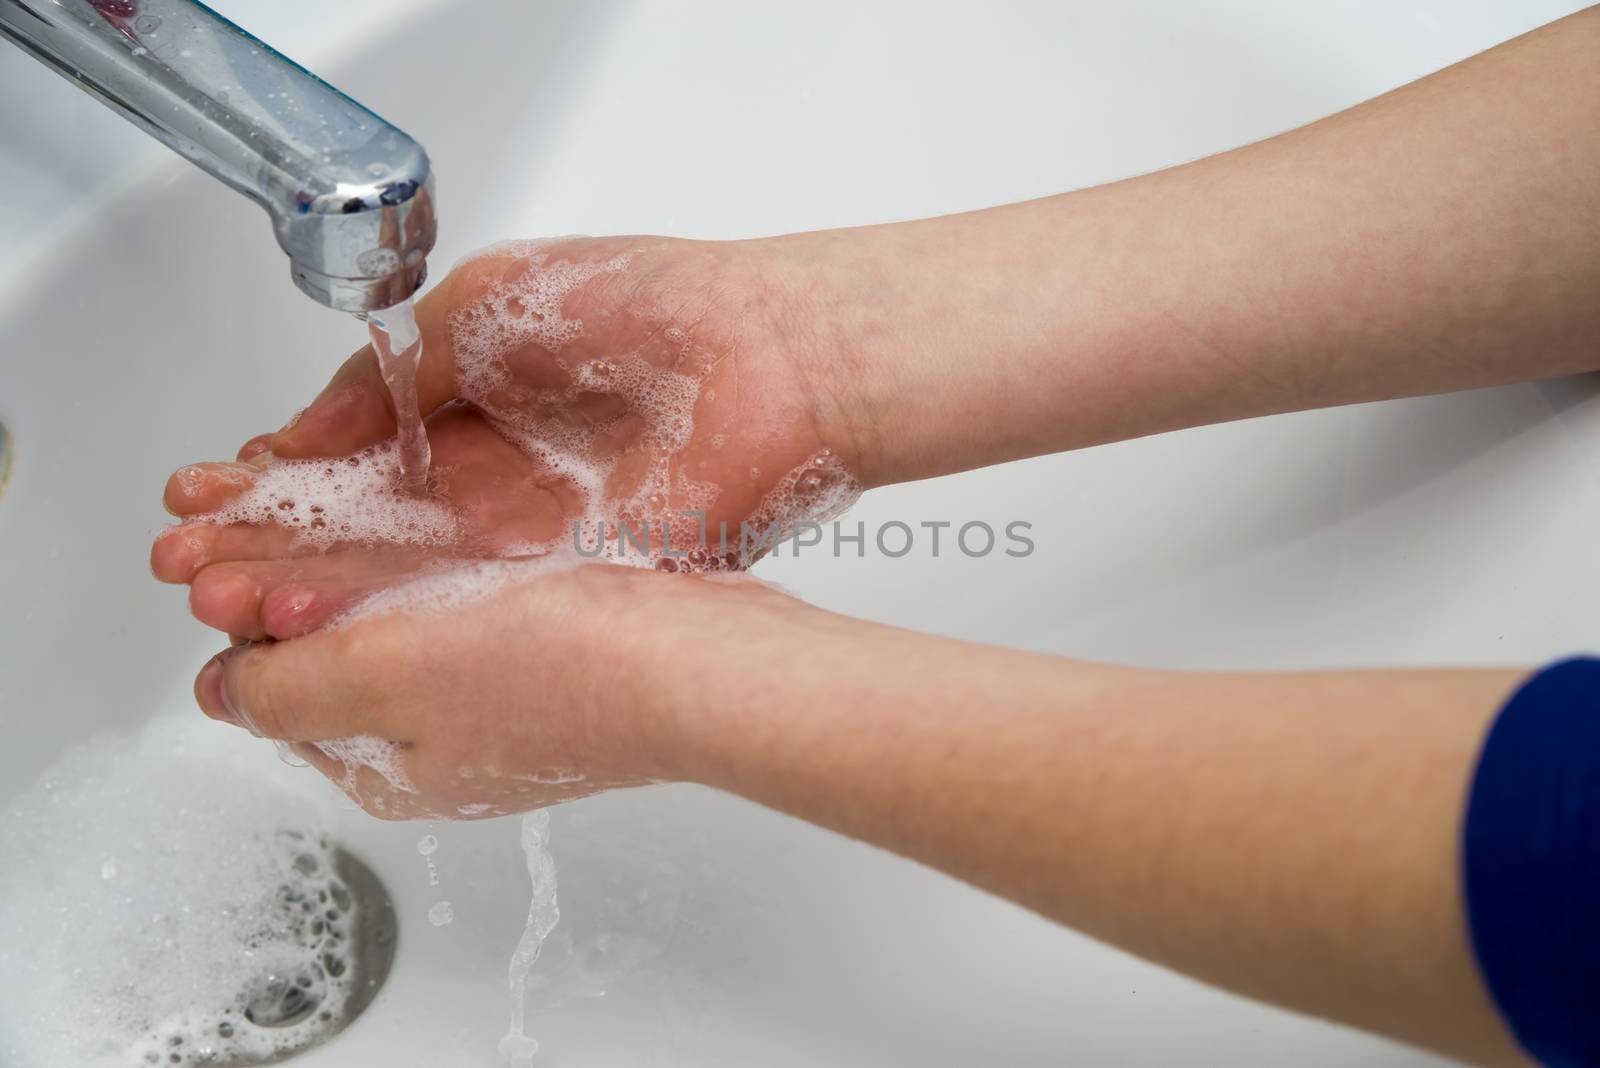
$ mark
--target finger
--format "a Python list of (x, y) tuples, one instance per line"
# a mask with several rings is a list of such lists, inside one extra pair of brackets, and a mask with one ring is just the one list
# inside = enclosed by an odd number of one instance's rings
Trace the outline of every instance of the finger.
[[(195, 680), (195, 698), (209, 717), (244, 728), (259, 736), (293, 742), (321, 742), (353, 738), (389, 738), (407, 685), (394, 669), (397, 654), (390, 631), (380, 626), (356, 637), (352, 630), (322, 631), (288, 642), (254, 643), (229, 648), (207, 663)], [(397, 755), (375, 742), (372, 758), (380, 762)]]
[(206, 513), (219, 509), (235, 496), (252, 486), (259, 468), (251, 463), (199, 463), (180, 468), (169, 479), (164, 490), (163, 503), (168, 511), (181, 517)]
[(354, 581), (349, 577), (321, 580), (285, 582), (264, 594), (259, 611), (260, 624), (265, 633), (273, 639), (284, 640), (300, 637), (327, 625), (368, 597), (396, 581), (411, 577), (413, 573), (373, 576), (363, 582)]
[(264, 594), (255, 575), (242, 565), (224, 564), (202, 569), (190, 584), (189, 603), (191, 613), (199, 622), (233, 636), (259, 642), (267, 636), (260, 625), (259, 612), (260, 601)]
[(187, 522), (168, 527), (157, 535), (151, 551), (151, 569), (157, 580), (170, 583), (189, 583), (204, 568), (213, 564), (240, 561), (287, 558), (316, 554), (324, 551), (300, 539), (298, 532), (286, 528), (235, 524), (223, 526), (202, 522)]
[[(355, 550), (301, 559), (242, 561), (211, 565), (200, 570), (191, 583), (190, 608), (197, 620), (223, 632), (256, 640), (292, 636), (323, 625), (360, 595), (415, 571), (415, 560), (407, 554), (380, 555)], [(269, 598), (273, 598), (273, 615), (270, 621), (263, 615)], [(276, 593), (285, 588), (304, 587), (304, 594)]]
[(248, 461), (269, 451), (276, 433), (265, 433), (252, 438), (241, 447), (236, 456), (237, 461)]
[[(348, 359), (314, 401), (271, 438), (271, 452), (285, 458), (344, 456), (394, 435), (395, 427), (393, 407), (372, 346), (366, 345)], [(456, 396), (455, 373), (448, 324), (454, 286), (454, 273), (417, 302), (416, 321), (424, 345), (417, 373), (418, 406), (424, 417)]]
[[(273, 437), (271, 448), (276, 455), (292, 458), (347, 455), (394, 435), (395, 423), (386, 387), (379, 372), (375, 354), (370, 345), (363, 348), (345, 362), (313, 402)], [(424, 338), (424, 359), (428, 358), (428, 344)]]

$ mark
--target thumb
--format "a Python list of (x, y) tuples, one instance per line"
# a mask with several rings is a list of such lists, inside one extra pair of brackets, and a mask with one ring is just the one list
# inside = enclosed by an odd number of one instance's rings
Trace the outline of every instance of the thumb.
[(195, 680), (195, 697), (202, 710), (211, 718), (243, 728), (260, 737), (288, 741), (312, 742), (366, 735), (388, 736), (385, 713), (390, 705), (373, 683), (383, 675), (366, 670), (375, 657), (381, 657), (372, 643), (350, 643), (343, 632), (318, 632), (288, 641), (243, 644), (227, 649), (207, 662)]

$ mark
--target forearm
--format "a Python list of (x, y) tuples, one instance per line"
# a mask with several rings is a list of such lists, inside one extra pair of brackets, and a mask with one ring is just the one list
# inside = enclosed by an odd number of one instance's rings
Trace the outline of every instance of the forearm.
[(1483, 990), (1470, 955), (1460, 900), (1458, 832), (1474, 758), (1489, 719), (1518, 676), (1513, 672), (1395, 672), (1238, 675), (1158, 672), (1090, 665), (933, 639), (820, 614), (787, 619), (771, 650), (750, 650), (761, 673), (721, 673), (684, 721), (693, 777), (923, 861), (1126, 949), (1244, 993), (1486, 1062), (1514, 1062), (1514, 1051)]
[(891, 482), (1188, 426), (1305, 408), (1476, 387), (1593, 369), (1600, 359), (1600, 13), (1597, 7), (1349, 111), (1269, 141), (1153, 175), (1031, 203), (921, 222), (775, 239), (777, 274), (810, 312), (793, 329), (816, 342), (820, 394), (870, 483)]

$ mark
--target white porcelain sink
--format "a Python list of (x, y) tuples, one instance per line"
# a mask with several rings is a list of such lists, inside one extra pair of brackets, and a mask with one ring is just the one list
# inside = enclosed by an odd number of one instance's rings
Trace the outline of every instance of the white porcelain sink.
[[(1570, 1), (1468, 6), (1442, 0), (1290, 6), (1274, 2), (813, 3), (443, 0), (407, 5), (398, 23), (359, 7), (374, 29), (304, 49), (311, 64), (426, 143), (440, 178), (440, 272), (469, 248), (512, 235), (645, 231), (720, 238), (960, 210), (1103, 181), (1229, 147), (1335, 111), (1580, 6)], [(1183, 433), (873, 493), (852, 519), (1031, 521), (1039, 548), (1031, 558), (776, 558), (764, 573), (830, 608), (959, 636), (1079, 656), (1179, 666), (1533, 662), (1593, 644), (1600, 591), (1600, 389), (1576, 380), (1286, 417)], [(1427, 1065), (1430, 1057), (1231, 998), (1089, 942), (923, 868), (728, 798), (684, 787), (587, 800), (557, 811), (553, 830), (566, 915), (530, 1013), (549, 1066), (712, 1066)], [(187, 618), (181, 594), (153, 583), (144, 565), (165, 474), (192, 459), (223, 456), (303, 403), (362, 336), (358, 326), (299, 295), (258, 211), (173, 158), (107, 193), (0, 270), (0, 419), (15, 436), (16, 470), (0, 507), (0, 803), (82, 734), (163, 715), (193, 716), (188, 680), (220, 640)], [(433, 929), (415, 827), (376, 824), (242, 736), (232, 741), (257, 775), (290, 779), (324, 800), (339, 837), (371, 863), (395, 895), (403, 928), (395, 971), (377, 1003), (340, 1038), (295, 1060), (302, 1065), (491, 1065), (505, 1024), (505, 966), (526, 912), (526, 881), (513, 821), (435, 828), (457, 922)], [(609, 952), (600, 929), (620, 924), (652, 953), (602, 984), (584, 971)], [(116, 118), (73, 96), (62, 144), (122, 136)], [(239, 1), (217, 5), (249, 26), (254, 14), (288, 25), (296, 4)], [(38, 93), (72, 94), (40, 72)], [(0, 47), (0, 68), (27, 62)]]

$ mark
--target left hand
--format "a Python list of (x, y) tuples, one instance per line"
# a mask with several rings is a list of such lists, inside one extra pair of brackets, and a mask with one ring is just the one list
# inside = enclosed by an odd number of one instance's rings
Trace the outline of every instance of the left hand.
[[(208, 715), (290, 744), (372, 814), (385, 819), (488, 817), (535, 808), (616, 787), (688, 778), (693, 759), (689, 719), (703, 709), (712, 679), (760, 694), (764, 646), (786, 641), (795, 621), (825, 614), (756, 581), (722, 581), (607, 565), (586, 565), (505, 587), (492, 597), (445, 613), (393, 613), (367, 617), (287, 641), (236, 646), (208, 662), (196, 681), (196, 698)], [(315, 743), (355, 737), (387, 743), (390, 765), (382, 771), (325, 754)]]
[[(600, 503), (614, 526), (619, 514), (635, 529), (673, 524), (672, 547), (686, 550), (701, 531), (686, 510), (703, 511), (711, 549), (721, 551), (723, 524), (737, 549), (741, 522), (756, 515), (773, 490), (818, 456), (833, 455), (853, 470), (856, 458), (828, 414), (836, 409), (826, 393), (840, 382), (811, 332), (791, 329), (791, 321), (806, 318), (805, 295), (763, 246), (630, 237), (572, 240), (490, 250), (462, 264), (419, 303), (416, 317), (425, 343), (417, 390), (434, 456), (431, 499), (455, 521), (450, 543), (423, 548), (352, 539), (311, 547), (295, 531), (276, 524), (206, 522), (204, 517), (246, 490), (277, 460), (344, 457), (395, 436), (394, 413), (371, 345), (358, 352), (303, 414), (278, 433), (250, 440), (234, 464), (192, 464), (169, 479), (165, 504), (184, 521), (162, 533), (152, 550), (152, 568), (162, 581), (190, 584), (190, 607), (199, 620), (241, 639), (290, 638), (316, 630), (373, 590), (410, 578), (429, 558), (499, 557), (569, 537), (568, 526), (582, 513), (582, 495), (563, 465), (605, 471)], [(815, 474), (819, 495), (842, 480), (831, 466)], [(686, 435), (666, 426), (685, 416), (692, 403), (692, 428)], [(531, 428), (535, 444), (512, 443)]]

